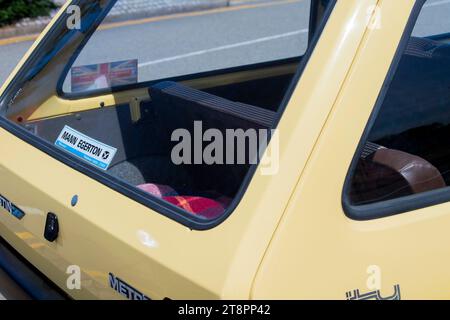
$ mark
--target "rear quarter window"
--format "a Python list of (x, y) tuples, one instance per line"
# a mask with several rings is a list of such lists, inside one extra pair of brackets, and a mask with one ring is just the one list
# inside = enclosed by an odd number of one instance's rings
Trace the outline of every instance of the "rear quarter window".
[(426, 206), (440, 198), (436, 192), (445, 192), (450, 182), (450, 147), (448, 137), (450, 133), (450, 46), (450, 4), (446, 2), (428, 0), (420, 7), (418, 2), (416, 15), (420, 12), (415, 22), (413, 30), (409, 30), (402, 44), (404, 48), (398, 53), (401, 55), (397, 65), (392, 68), (391, 80), (372, 116), (364, 137), (349, 174), (344, 194), (344, 204), (350, 216), (360, 219), (376, 218)]

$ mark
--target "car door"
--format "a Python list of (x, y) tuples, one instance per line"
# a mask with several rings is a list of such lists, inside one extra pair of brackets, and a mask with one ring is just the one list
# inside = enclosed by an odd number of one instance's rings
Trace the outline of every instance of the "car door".
[(435, 1), (382, 1), (376, 8), (379, 20), (367, 30), (364, 40), (314, 151), (256, 278), (253, 293), (255, 298), (318, 298), (355, 300), (410, 299), (444, 299), (449, 297), (450, 280), (449, 237), (450, 211), (447, 162), (448, 147), (447, 120), (449, 102), (448, 41), (450, 8), (447, 3)]

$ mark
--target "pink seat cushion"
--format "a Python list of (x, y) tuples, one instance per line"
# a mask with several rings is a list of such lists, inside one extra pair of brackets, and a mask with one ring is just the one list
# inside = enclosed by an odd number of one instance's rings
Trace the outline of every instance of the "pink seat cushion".
[(171, 196), (167, 197), (163, 197), (164, 200), (177, 206), (193, 214), (209, 219), (213, 219), (223, 214), (225, 210), (224, 206), (220, 203), (214, 200), (202, 197), (190, 196)]
[(176, 191), (172, 188), (170, 186), (148, 183), (150, 184), (145, 184), (137, 186), (140, 189), (156, 197), (161, 198), (168, 196), (176, 196), (178, 195)]

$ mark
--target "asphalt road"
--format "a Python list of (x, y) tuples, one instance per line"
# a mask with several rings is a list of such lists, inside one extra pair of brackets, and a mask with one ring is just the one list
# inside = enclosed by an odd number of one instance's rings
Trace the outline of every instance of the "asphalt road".
[[(139, 77), (141, 81), (247, 64), (295, 56), (303, 53), (306, 49), (309, 1), (299, 0), (294, 2), (240, 9), (226, 10), (214, 13), (205, 13), (194, 16), (181, 16), (144, 23), (117, 27), (97, 32), (74, 65), (80, 65), (132, 59), (139, 59)], [(414, 32), (415, 35), (422, 36), (446, 32), (450, 32), (450, 0), (429, 0), (419, 20), (419, 25)], [(4, 81), (33, 42), (29, 41), (0, 46), (0, 84)], [(15, 285), (4, 280), (0, 282), (0, 298), (10, 297)], [(0, 280), (6, 279), (0, 269)], [(382, 21), (380, 27), (385, 27)]]
[[(91, 40), (75, 63), (75, 65), (91, 64), (132, 59), (138, 59), (139, 67), (139, 80), (141, 81), (216, 69), (295, 56), (303, 53), (306, 49), (309, 1), (299, 0), (293, 3), (280, 2), (275, 5), (264, 5), (256, 7), (210, 13), (193, 16), (179, 16), (169, 19), (140, 24), (123, 26), (97, 32)], [(424, 9), (414, 34), (421, 36), (450, 31), (450, 0), (429, 0)], [(32, 43), (31, 41), (0, 46), (0, 83), (2, 83)], [(65, 89), (70, 91), (70, 85), (66, 82)]]

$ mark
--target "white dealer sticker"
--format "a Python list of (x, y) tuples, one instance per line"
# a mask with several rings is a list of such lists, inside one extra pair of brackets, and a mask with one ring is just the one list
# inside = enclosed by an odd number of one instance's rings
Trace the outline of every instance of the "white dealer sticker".
[(75, 156), (84, 160), (100, 169), (107, 170), (118, 149), (102, 143), (79, 132), (67, 126), (66, 125), (55, 142), (56, 146)]

